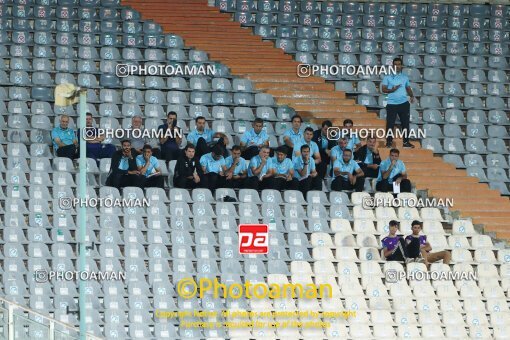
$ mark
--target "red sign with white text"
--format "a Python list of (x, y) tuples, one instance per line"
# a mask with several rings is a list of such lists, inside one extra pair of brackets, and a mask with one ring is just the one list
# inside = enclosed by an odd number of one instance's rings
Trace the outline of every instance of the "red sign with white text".
[(265, 224), (240, 224), (239, 227), (239, 254), (268, 254), (268, 243), (269, 245), (268, 233), (269, 227)]

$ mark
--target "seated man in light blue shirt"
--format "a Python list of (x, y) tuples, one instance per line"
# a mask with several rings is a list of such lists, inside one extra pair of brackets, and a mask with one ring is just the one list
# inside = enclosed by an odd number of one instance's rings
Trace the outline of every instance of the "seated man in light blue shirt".
[(280, 191), (285, 190), (297, 190), (299, 184), (296, 178), (294, 178), (294, 172), (293, 163), (291, 159), (287, 158), (287, 148), (281, 145), (276, 151), (276, 155), (272, 159), (272, 166), (275, 172), (274, 178), (274, 185), (273, 189)]
[(164, 188), (164, 179), (163, 179), (158, 159), (152, 155), (152, 149), (150, 145), (145, 145), (142, 150), (144, 152), (136, 157), (136, 163), (139, 171), (142, 176), (142, 188), (153, 187)]
[(234, 145), (231, 150), (231, 155), (225, 159), (226, 173), (226, 186), (229, 188), (242, 188), (244, 180), (247, 176), (247, 172), (248, 166), (246, 161), (241, 155), (241, 147), (237, 145)]
[[(310, 149), (310, 153), (317, 171), (319, 166), (322, 161), (319, 148), (316, 142), (313, 141), (313, 128), (308, 127), (305, 128), (303, 136), (304, 136), (303, 140), (294, 144), (294, 150), (292, 159), (295, 160), (295, 158), (300, 156), (300, 150), (302, 145), (308, 145)], [(318, 175), (312, 179), (311, 190), (315, 190), (322, 191), (322, 182), (323, 178), (319, 175)]]
[(294, 144), (301, 142), (303, 138), (303, 131), (301, 130), (302, 118), (298, 115), (296, 115), (291, 118), (292, 127), (284, 132), (283, 140), (288, 149), (287, 153), (287, 157), (292, 158), (294, 148)]
[[(208, 153), (212, 151), (212, 148), (216, 145), (220, 146), (222, 150), (222, 156), (227, 156), (226, 146), (228, 143), (228, 139), (226, 135), (222, 133), (213, 131), (213, 130), (206, 128), (206, 119), (201, 116), (195, 118), (195, 129), (188, 134), (186, 138), (188, 143), (192, 143), (195, 147), (197, 157), (199, 158), (203, 155)], [(220, 138), (215, 143), (214, 139), (216, 138)]]
[(411, 183), (407, 177), (406, 169), (405, 165), (399, 158), (399, 153), (400, 153), (398, 149), (391, 149), (389, 158), (381, 162), (379, 168), (379, 173), (376, 184), (376, 190), (382, 192), (393, 192), (393, 182), (400, 184), (400, 192), (411, 192)]
[[(403, 144), (404, 148), (414, 148), (414, 145), (409, 142), (409, 135), (410, 129), (409, 125), (410, 119), (410, 104), (415, 101), (408, 76), (402, 72), (402, 59), (397, 57), (392, 61), (397, 70), (397, 74), (393, 75), (386, 75), (381, 83), (381, 89), (383, 93), (387, 94), (387, 100), (386, 111), (387, 115), (386, 130), (387, 137), (386, 142), (386, 147), (391, 149), (393, 140), (393, 129), (397, 115), (399, 116), (403, 133)], [(406, 98), (409, 94), (410, 101)]]
[(269, 137), (263, 129), (263, 120), (260, 118), (256, 118), (252, 124), (253, 128), (247, 131), (242, 135), (240, 144), (242, 151), (242, 157), (246, 159), (250, 159), (258, 155), (259, 151), (262, 146), (269, 146)]
[(301, 146), (300, 156), (295, 159), (293, 163), (294, 171), (294, 176), (299, 182), (299, 190), (303, 193), (303, 197), (306, 197), (307, 193), (311, 189), (313, 179), (317, 177), (317, 173), (314, 161), (313, 160), (310, 155), (310, 147), (306, 144)]
[(361, 192), (363, 190), (364, 182), (364, 174), (357, 162), (352, 159), (352, 151), (349, 149), (345, 149), (342, 155), (342, 158), (336, 160), (333, 166), (333, 171), (335, 177), (331, 185), (331, 189), (335, 191), (351, 190), (355, 189), (357, 192)]
[(337, 142), (338, 144), (331, 149), (330, 158), (331, 173), (329, 174), (331, 175), (333, 174), (333, 170), (334, 162), (338, 159), (342, 159), (342, 156), (343, 152), (347, 147), (347, 139), (343, 137), (340, 137)]
[(208, 188), (213, 194), (217, 188), (225, 187), (225, 175), (227, 170), (225, 160), (223, 156), (222, 157), (223, 151), (219, 145), (215, 145), (210, 153), (203, 155), (200, 159), (200, 163), (203, 170), (203, 174), (201, 180), (203, 188)]
[(245, 187), (251, 189), (258, 190), (269, 189), (274, 187), (274, 170), (271, 158), (269, 158), (270, 148), (264, 145), (260, 150), (258, 155), (252, 158), (249, 163), (248, 170), (248, 177), (245, 182)]
[(78, 158), (78, 140), (74, 130), (68, 127), (69, 123), (69, 116), (63, 114), (60, 118), (60, 125), (52, 130), (51, 135), (53, 142), (53, 147), (58, 157), (66, 157), (72, 159)]
[(345, 119), (343, 123), (343, 127), (342, 131), (344, 131), (343, 135), (347, 140), (347, 144), (346, 148), (351, 150), (354, 154), (361, 146), (361, 142), (358, 136), (357, 132), (353, 132), (352, 130), (353, 126), (353, 121), (350, 119)]

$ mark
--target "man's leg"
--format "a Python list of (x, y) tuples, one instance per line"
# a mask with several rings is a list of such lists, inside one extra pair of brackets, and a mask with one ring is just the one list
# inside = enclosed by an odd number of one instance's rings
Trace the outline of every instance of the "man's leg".
[(63, 147), (59, 147), (57, 150), (57, 156), (60, 157), (64, 157), (69, 158), (72, 160), (76, 158), (77, 157), (76, 148), (74, 144), (70, 145), (64, 146)]
[(386, 134), (387, 132), (386, 146), (391, 146), (393, 139), (392, 135), (389, 135), (388, 131), (393, 130), (395, 123), (397, 113), (396, 112), (397, 105), (388, 104), (386, 107), (386, 111), (387, 115), (386, 120)]
[(360, 177), (356, 178), (356, 182), (354, 186), (356, 192), (362, 192), (364, 188), (365, 177), (361, 176), (363, 177)]
[(428, 253), (426, 260), (429, 263), (433, 263), (443, 259), (443, 264), (449, 264), (451, 260), (451, 253), (448, 251), (439, 251), (441, 252)]
[(220, 176), (216, 173), (211, 172), (206, 175), (208, 179), (207, 182), (208, 186), (207, 184), (208, 189), (212, 192), (214, 192), (217, 187), (219, 178)]
[[(388, 192), (390, 188), (390, 184), (385, 180), (384, 179), (379, 182), (377, 182), (376, 187), (376, 191), (383, 192)], [(393, 191), (392, 189), (391, 191)]]
[(411, 183), (409, 179), (402, 179), (400, 186), (400, 191), (403, 192), (410, 192), (412, 191), (412, 187)]
[(401, 129), (403, 132), (403, 143), (409, 143), (410, 120), (410, 104), (409, 102), (405, 102), (405, 103), (398, 105), (398, 109), (397, 112), (400, 119), (401, 125)]
[(100, 159), (105, 158), (111, 158), (113, 154), (116, 150), (115, 146), (111, 144), (97, 144), (101, 146), (99, 152), (99, 157)]
[(259, 190), (270, 189), (272, 189), (273, 188), (275, 184), (274, 180), (276, 180), (272, 177), (268, 177), (270, 178), (265, 178), (259, 185)]
[(302, 193), (304, 198), (306, 198), (307, 193), (310, 189), (311, 187), (312, 181), (311, 177), (307, 177), (306, 179), (299, 181), (299, 189)]
[[(299, 190), (299, 181), (295, 178), (294, 177), (291, 181), (287, 181), (285, 187), (286, 185), (286, 190)], [(304, 197), (305, 199), (307, 198), (305, 197)]]
[(146, 179), (144, 186), (145, 188), (152, 187), (164, 188), (164, 180), (163, 176), (159, 175), (160, 176), (154, 176)]
[(322, 177), (318, 176), (320, 175), (318, 173), (317, 176), (312, 178), (311, 183), (311, 190), (323, 191), (322, 190), (322, 186), (323, 180), (322, 182)]
[(187, 178), (184, 176), (177, 176), (179, 177), (174, 177), (173, 180), (174, 187), (179, 188), (187, 188)]
[(286, 180), (283, 178), (275, 178), (274, 180), (274, 184), (273, 189), (275, 190), (282, 191), (286, 189)]
[(245, 182), (245, 186), (247, 189), (251, 189), (258, 190), (259, 184), (259, 180), (257, 176), (254, 176), (246, 178)]
[(120, 189), (122, 184), (122, 177), (125, 175), (114, 173), (112, 172), (109, 176), (106, 183), (118, 189)]
[[(102, 158), (100, 156), (101, 148), (101, 144), (97, 143), (93, 144), (87, 143), (86, 146), (86, 157), (89, 158), (93, 158), (96, 162), (98, 158)], [(111, 155), (107, 157), (111, 158)]]
[(257, 146), (251, 146), (247, 148), (246, 148), (242, 154), (242, 157), (248, 161), (259, 153), (259, 150)]

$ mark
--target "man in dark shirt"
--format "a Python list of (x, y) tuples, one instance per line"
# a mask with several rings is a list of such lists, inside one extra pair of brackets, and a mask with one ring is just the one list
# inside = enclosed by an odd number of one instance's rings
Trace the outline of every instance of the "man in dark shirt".
[(394, 219), (389, 222), (389, 235), (382, 239), (383, 254), (387, 261), (405, 261), (406, 259), (405, 243), (403, 237), (397, 234), (399, 227), (400, 223)]
[(165, 124), (158, 126), (158, 132), (163, 134), (159, 140), (161, 147), (161, 156), (168, 162), (171, 160), (175, 160), (179, 158), (181, 154), (181, 151), (179, 147), (182, 141), (182, 130), (176, 126), (177, 122), (177, 113), (172, 111), (167, 114), (167, 121)]
[(178, 159), (175, 167), (173, 180), (175, 188), (180, 188), (193, 189), (199, 187), (201, 184), (200, 177), (202, 173), (202, 169), (198, 159), (195, 155), (195, 147), (191, 144), (187, 144), (184, 150), (184, 155)]
[(318, 145), (320, 154), (321, 162), (317, 164), (318, 177), (322, 179), (326, 176), (327, 167), (330, 162), (330, 156), (331, 150), (336, 144), (336, 140), (328, 140), (328, 129), (332, 127), (332, 123), (329, 119), (322, 122), (322, 128), (315, 130), (313, 136), (312, 140)]
[(421, 258), (427, 267), (432, 263), (442, 260), (444, 264), (449, 264), (451, 259), (451, 255), (449, 251), (443, 251), (431, 253), (432, 248), (430, 244), (427, 239), (426, 235), (420, 235), (420, 231), (422, 230), (422, 222), (415, 220), (412, 223), (412, 234), (407, 236), (405, 239), (406, 247), (406, 252), (409, 258), (417, 259)]
[[(98, 129), (94, 125), (94, 121), (93, 117), (91, 113), (86, 113), (86, 125), (85, 129), (86, 149), (86, 154), (87, 158), (91, 158), (96, 161), (103, 158), (111, 158), (116, 149), (112, 144), (107, 144), (101, 143), (105, 140), (105, 136), (98, 136)], [(81, 132), (79, 129), (78, 136)]]
[(140, 172), (137, 167), (136, 160), (136, 150), (132, 148), (129, 140), (123, 140), (121, 143), (122, 149), (115, 152), (112, 157), (110, 171), (109, 175), (106, 182), (106, 186), (112, 186), (118, 189), (128, 186), (142, 187)]
[(373, 178), (378, 178), (379, 166), (381, 160), (379, 152), (377, 148), (377, 141), (376, 137), (370, 136), (366, 140), (366, 144), (360, 148), (354, 154), (354, 159), (358, 164), (362, 170), (366, 177)]

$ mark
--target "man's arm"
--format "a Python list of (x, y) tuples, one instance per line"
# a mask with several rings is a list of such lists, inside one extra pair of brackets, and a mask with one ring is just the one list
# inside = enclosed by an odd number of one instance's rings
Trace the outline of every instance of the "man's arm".
[(381, 168), (382, 174), (382, 178), (384, 179), (388, 179), (389, 175), (390, 175), (392, 170), (393, 170), (395, 164), (392, 162), (386, 171), (383, 171)]
[(398, 90), (401, 86), (401, 84), (394, 86), (391, 90), (390, 88), (389, 90), (387, 85), (382, 85), (382, 92), (387, 94), (392, 93)]
[(283, 140), (285, 144), (286, 145), (291, 148), (293, 149), (294, 147), (294, 145), (291, 140), (289, 136), (284, 136)]
[(61, 142), (61, 139), (57, 137), (57, 138), (54, 139), (54, 142), (59, 146), (57, 147), (62, 147), (66, 146)]
[(393, 252), (393, 250), (390, 250), (386, 248), (383, 248), (383, 253), (385, 258), (386, 258), (392, 254)]
[(313, 158), (315, 162), (315, 164), (319, 164), (321, 161), (321, 159), (320, 152), (317, 152), (313, 154)]
[(301, 169), (302, 170), (296, 169), (301, 177), (303, 177), (307, 174), (308, 170), (308, 161), (303, 164), (303, 168)]
[(138, 166), (138, 169), (142, 175), (145, 175), (150, 164), (150, 162), (146, 160), (144, 165), (143, 166), (141, 165)]
[(251, 166), (253, 167), (251, 167), (252, 169), (252, 173), (256, 176), (257, 176), (262, 172), (263, 168), (265, 165), (264, 161), (263, 163), (262, 161), (258, 167)]

